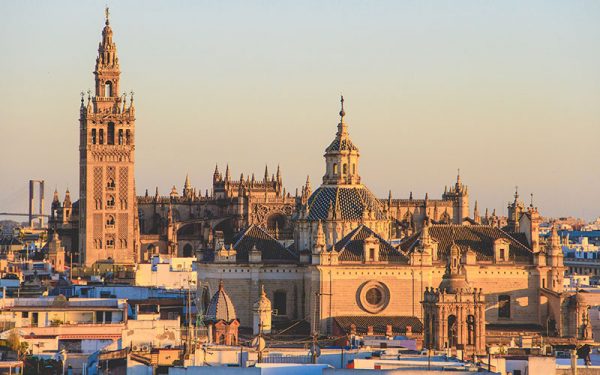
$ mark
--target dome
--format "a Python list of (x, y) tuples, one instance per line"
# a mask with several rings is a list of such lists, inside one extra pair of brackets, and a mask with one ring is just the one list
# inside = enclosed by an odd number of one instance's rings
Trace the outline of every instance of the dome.
[(341, 137), (336, 137), (332, 142), (326, 149), (326, 153), (342, 151), (359, 151), (358, 149), (352, 142), (348, 137), (343, 138)]
[(466, 291), (470, 291), (471, 289), (469, 284), (466, 279), (464, 275), (452, 274), (454, 275), (444, 275), (444, 276), (439, 286), (440, 290), (446, 293), (451, 293), (453, 294), (458, 293), (459, 290)]
[(235, 308), (229, 296), (225, 290), (223, 286), (222, 280), (219, 285), (218, 291), (214, 294), (208, 306), (205, 316), (206, 321), (222, 321), (230, 322), (237, 319)]
[(271, 302), (266, 295), (266, 293), (264, 289), (264, 285), (262, 285), (261, 288), (261, 292), (260, 299), (256, 302), (255, 302), (253, 306), (255, 311), (271, 311)]
[(368, 218), (373, 214), (372, 218), (378, 220), (386, 220), (387, 216), (380, 201), (363, 185), (345, 185), (329, 186), (325, 185), (318, 188), (309, 198), (307, 204), (308, 211), (307, 220), (325, 220), (328, 218), (330, 207), (333, 214), (337, 219), (353, 221), (358, 221), (365, 217)]

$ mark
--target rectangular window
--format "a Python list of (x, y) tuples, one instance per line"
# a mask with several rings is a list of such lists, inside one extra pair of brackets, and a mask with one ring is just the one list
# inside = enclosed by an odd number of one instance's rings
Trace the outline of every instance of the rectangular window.
[(369, 251), (369, 259), (370, 261), (374, 261), (375, 259), (375, 250), (374, 248), (370, 248)]
[(505, 251), (504, 249), (500, 249), (500, 260), (505, 260)]
[(498, 317), (500, 318), (504, 318), (509, 319), (510, 317), (510, 296), (506, 295), (500, 295), (498, 298)]

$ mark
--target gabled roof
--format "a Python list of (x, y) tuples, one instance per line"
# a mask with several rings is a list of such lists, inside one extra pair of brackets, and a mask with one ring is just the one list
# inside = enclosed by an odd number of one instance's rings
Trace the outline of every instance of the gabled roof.
[[(472, 226), (458, 225), (432, 225), (429, 229), (429, 233), (434, 240), (438, 242), (438, 254), (440, 258), (445, 259), (449, 253), (451, 247), (454, 243), (459, 246), (461, 252), (470, 249), (475, 252), (478, 260), (492, 260), (494, 255), (493, 252), (494, 241), (501, 239), (506, 240), (509, 244), (510, 255), (511, 259), (520, 262), (530, 262), (533, 258), (533, 253), (529, 248), (519, 241), (515, 239), (512, 235), (498, 228), (486, 225), (476, 225)], [(420, 231), (405, 239), (400, 245), (401, 250), (410, 253), (418, 242)]]
[(363, 252), (365, 239), (369, 237), (375, 237), (379, 242), (379, 260), (397, 263), (408, 263), (408, 257), (395, 248), (389, 243), (368, 227), (363, 224), (353, 230), (334, 245), (334, 250), (339, 252), (339, 260), (344, 261), (363, 261)]
[(234, 239), (233, 248), (237, 251), (236, 260), (239, 262), (249, 262), (249, 252), (255, 247), (261, 253), (262, 261), (275, 261), (284, 262), (282, 261), (293, 262), (299, 260), (298, 255), (282, 245), (272, 236), (263, 229), (253, 224), (245, 230), (238, 234)]

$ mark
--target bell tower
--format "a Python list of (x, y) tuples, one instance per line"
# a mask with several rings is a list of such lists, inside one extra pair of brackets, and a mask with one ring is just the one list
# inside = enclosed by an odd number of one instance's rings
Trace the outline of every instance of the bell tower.
[(128, 104), (126, 93), (119, 97), (120, 79), (120, 68), (116, 45), (113, 41), (113, 32), (110, 26), (108, 7), (106, 9), (106, 18), (98, 51), (94, 73), (95, 79), (95, 91), (93, 97), (88, 90), (87, 106), (84, 102), (84, 94), (82, 93), (80, 112), (80, 225), (79, 247), (82, 265), (90, 266), (99, 260), (111, 259), (118, 263), (133, 263), (136, 258), (137, 250), (136, 199), (134, 181), (135, 119), (135, 111), (132, 91)]

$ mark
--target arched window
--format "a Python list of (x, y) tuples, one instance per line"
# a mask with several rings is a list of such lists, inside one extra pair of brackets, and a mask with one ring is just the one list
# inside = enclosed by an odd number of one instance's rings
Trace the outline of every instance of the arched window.
[(107, 205), (106, 203), (107, 208), (113, 208), (115, 204), (115, 197), (113, 196), (109, 196), (108, 200), (107, 201)]
[(92, 136), (92, 144), (96, 144), (97, 140), (97, 131), (96, 129), (92, 129), (92, 134), (91, 132)]
[(287, 293), (284, 291), (276, 291), (274, 294), (274, 309), (277, 310), (277, 314), (280, 315), (286, 315), (287, 313)]
[(108, 124), (107, 135), (107, 144), (112, 145), (114, 145), (114, 136), (115, 126), (113, 122), (109, 122)]
[(352, 174), (356, 174), (356, 164), (353, 163), (352, 166)]
[(183, 249), (183, 256), (186, 257), (192, 257), (193, 253), (193, 249), (191, 245), (189, 243), (185, 245)]
[(338, 165), (339, 164), (335, 163), (333, 165), (333, 174), (336, 175), (338, 174)]
[(110, 178), (109, 177), (107, 184), (107, 188), (112, 190), (113, 189), (115, 188), (115, 184), (114, 179)]
[(104, 144), (104, 131), (105, 130), (101, 129), (99, 131), (99, 142), (97, 143), (101, 144)]
[(131, 140), (130, 137), (131, 139), (130, 134), (130, 130), (126, 130), (126, 144), (129, 145)]
[(112, 97), (113, 95), (113, 89), (112, 82), (110, 81), (106, 81), (105, 84), (105, 97)]
[(457, 319), (455, 315), (450, 315), (448, 318), (448, 344), (450, 348), (455, 347), (457, 343), (458, 334), (458, 330)]
[(510, 303), (511, 305), (510, 296), (508, 295), (502, 295), (498, 296), (498, 318), (505, 318), (509, 319), (510, 317)]
[(109, 215), (106, 221), (106, 225), (109, 226), (114, 226), (115, 222), (114, 216), (110, 215)]
[(123, 144), (123, 130), (121, 129), (119, 129), (118, 134), (118, 144), (121, 145)]
[(347, 175), (348, 171), (347, 170), (347, 165), (345, 162), (343, 165), (343, 175)]

